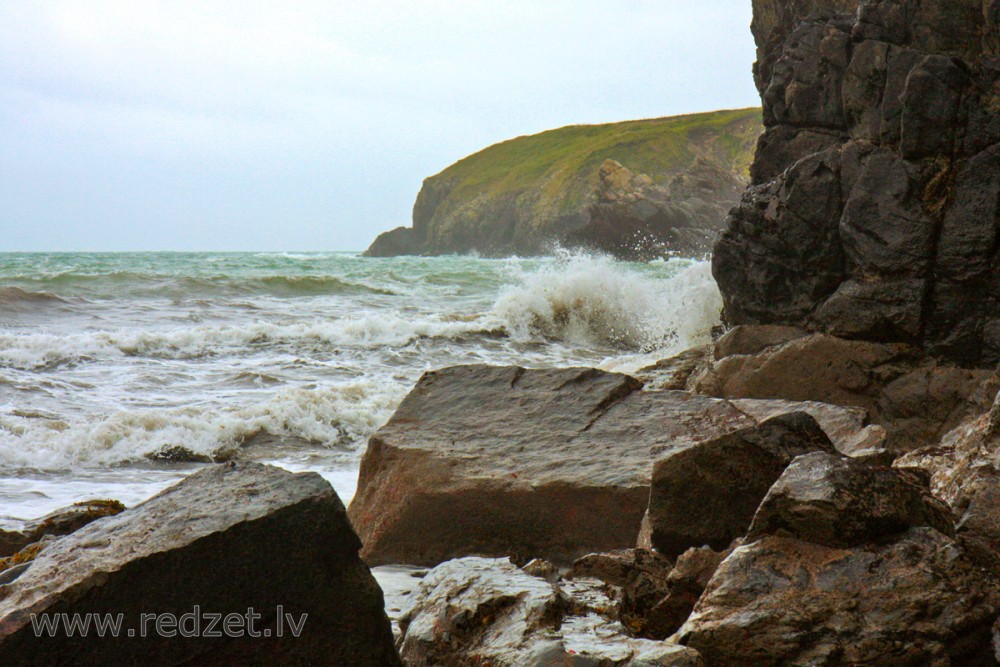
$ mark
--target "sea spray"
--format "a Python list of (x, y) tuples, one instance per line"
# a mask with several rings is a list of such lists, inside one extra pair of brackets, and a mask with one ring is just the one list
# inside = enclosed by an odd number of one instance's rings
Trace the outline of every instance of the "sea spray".
[(628, 372), (707, 339), (721, 306), (707, 262), (677, 259), (651, 264), (624, 263), (600, 256), (564, 253), (554, 258), (490, 259), (460, 257), (369, 259), (350, 254), (158, 253), (0, 255), (0, 287), (8, 303), (0, 309), (0, 516), (29, 517), (92, 494), (136, 500), (198, 464), (182, 462), (246, 455), (300, 470), (317, 469), (349, 496), (367, 438), (385, 421), (424, 371), (460, 363), (515, 364), (526, 366), (595, 366)]
[(593, 345), (609, 346), (631, 354), (667, 353), (706, 342), (713, 327), (718, 324), (722, 303), (707, 261), (673, 259), (654, 267), (625, 264), (604, 256), (562, 252), (552, 264), (527, 272), (516, 266), (511, 270), (516, 284), (504, 289), (492, 311), (503, 323), (509, 335), (520, 340), (537, 336), (569, 342), (580, 346)]

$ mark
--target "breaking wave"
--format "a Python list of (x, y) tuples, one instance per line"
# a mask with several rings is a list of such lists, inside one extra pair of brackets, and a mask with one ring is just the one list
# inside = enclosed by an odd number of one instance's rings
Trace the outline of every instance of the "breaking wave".
[(663, 264), (641, 267), (621, 263), (602, 256), (562, 253), (556, 262), (532, 272), (519, 272), (514, 285), (503, 291), (493, 309), (511, 336), (522, 339), (540, 336), (581, 345), (603, 344), (620, 350), (647, 353), (688, 347), (709, 341), (711, 329), (719, 323), (722, 301), (707, 261), (672, 259)]
[(193, 407), (166, 409), (124, 410), (108, 415), (76, 420), (62, 420), (52, 415), (10, 414), (0, 417), (0, 460), (5, 468), (64, 469), (80, 466), (111, 466), (146, 460), (208, 461), (228, 457), (257, 440), (263, 440), (272, 446), (276, 440), (288, 439), (320, 447), (350, 450), (357, 447), (387, 419), (409, 389), (408, 384), (362, 379), (317, 387), (298, 387), (286, 388), (259, 402), (210, 410)]

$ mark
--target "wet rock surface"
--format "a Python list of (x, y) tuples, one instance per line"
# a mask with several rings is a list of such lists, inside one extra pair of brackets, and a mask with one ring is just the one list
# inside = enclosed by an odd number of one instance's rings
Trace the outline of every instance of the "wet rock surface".
[(996, 582), (975, 565), (955, 542), (932, 528), (913, 528), (887, 544), (842, 549), (790, 538), (767, 536), (737, 548), (717, 569), (690, 617), (675, 636), (684, 644), (697, 649), (709, 665), (987, 665), (994, 664), (990, 633), (999, 608)]
[(716, 550), (723, 550), (735, 539), (744, 535), (759, 504), (770, 488), (796, 456), (815, 451), (837, 454), (833, 445), (814, 419), (804, 413), (792, 413), (770, 419), (763, 423), (705, 441), (678, 446), (658, 458), (653, 470), (648, 513), (651, 547), (667, 555), (676, 556), (691, 548), (707, 545)]
[[(360, 542), (349, 525), (343, 505), (329, 484), (315, 473), (294, 474), (269, 466), (250, 462), (221, 464), (194, 474), (134, 508), (89, 524), (49, 544), (19, 577), (0, 587), (0, 651), (6, 664), (60, 665), (65, 664), (296, 664), (399, 665), (379, 587), (359, 557)], [(172, 635), (155, 632), (127, 636), (126, 629), (141, 633), (140, 613), (181, 615), (201, 612), (246, 614), (251, 607), (258, 613), (255, 630), (264, 636), (220, 637)], [(124, 614), (121, 635), (83, 642), (64, 633), (36, 638), (29, 615), (42, 614)], [(287, 617), (283, 613), (284, 636), (278, 637), (278, 604), (301, 624), (299, 637), (291, 636)]]
[(898, 453), (936, 442), (965, 418), (980, 414), (989, 408), (1000, 385), (1000, 378), (991, 370), (969, 369), (941, 363), (908, 345), (849, 340), (821, 333), (795, 335), (794, 330), (782, 329), (777, 336), (773, 327), (741, 326), (733, 329), (717, 342), (714, 362), (705, 366), (687, 381), (690, 388), (700, 393), (727, 398), (785, 399), (795, 401), (810, 401), (862, 409), (866, 413), (865, 421), (885, 428), (885, 443), (881, 445), (877, 434), (852, 435), (853, 442), (843, 445), (842, 452), (851, 453), (883, 446)]
[(490, 665), (496, 667), (546, 667), (556, 665), (646, 667), (658, 666), (693, 667), (703, 665), (696, 651), (673, 644), (631, 638), (614, 617), (614, 602), (605, 595), (597, 580), (578, 579), (554, 584), (526, 573), (506, 560), (469, 557), (447, 562), (433, 569), (422, 581), (410, 609), (401, 621), (402, 636), (400, 646), (402, 658), (407, 665)]
[(846, 548), (887, 539), (910, 528), (924, 526), (931, 527), (950, 537), (955, 535), (953, 514), (944, 502), (932, 496), (928, 487), (929, 477), (922, 469), (903, 469), (872, 465), (825, 453), (815, 453), (796, 457), (770, 489), (758, 509), (746, 536), (748, 543), (766, 535), (787, 536), (828, 546)]
[(713, 256), (713, 271), (723, 292), (726, 318), (731, 322), (797, 325), (855, 338), (913, 344), (936, 356), (970, 366), (993, 366), (1000, 360), (1000, 294), (996, 289), (997, 230), (1000, 225), (1000, 185), (998, 89), (1000, 70), (996, 8), (979, 0), (797, 0), (793, 2), (755, 1), (753, 30), (759, 51), (754, 75), (763, 100), (765, 127), (752, 169), (753, 183), (731, 215)]
[[(516, 367), (459, 366), (425, 374), (388, 423), (373, 436), (362, 462), (358, 490), (348, 513), (365, 545), (363, 555), (370, 565), (401, 563), (432, 565), (460, 556), (510, 556), (521, 562), (542, 557), (564, 567), (585, 554), (635, 547), (648, 502), (654, 462), (721, 435), (754, 425), (766, 417), (809, 408), (837, 427), (838, 439), (851, 440), (851, 423), (860, 433), (865, 427), (848, 412), (784, 402), (761, 402), (747, 405), (678, 391), (641, 391), (641, 383), (627, 376), (588, 369), (528, 370)], [(743, 530), (770, 483), (763, 485), (746, 519)], [(726, 547), (740, 532), (727, 536), (718, 548)]]

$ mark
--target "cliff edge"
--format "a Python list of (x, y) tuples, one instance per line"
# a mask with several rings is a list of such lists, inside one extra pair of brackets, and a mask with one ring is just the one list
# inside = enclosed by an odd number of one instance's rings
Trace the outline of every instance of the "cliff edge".
[(470, 156), (425, 180), (413, 208), (413, 227), (401, 227), (380, 235), (365, 254), (369, 256), (428, 255), (477, 252), (485, 256), (546, 254), (556, 245), (597, 249), (627, 259), (645, 259), (674, 251), (691, 254), (707, 253), (722, 227), (727, 211), (736, 204), (749, 179), (748, 170), (757, 137), (762, 130), (759, 108), (598, 125), (572, 126), (505, 141)]
[(751, 170), (752, 184), (731, 216), (714, 252), (713, 271), (725, 298), (725, 319), (732, 324), (792, 324), (851, 338), (916, 344), (933, 355), (971, 366), (995, 366), (1000, 359), (1000, 277), (1000, 1), (988, 0), (755, 0), (753, 29), (758, 48), (755, 77), (763, 102), (765, 127)]

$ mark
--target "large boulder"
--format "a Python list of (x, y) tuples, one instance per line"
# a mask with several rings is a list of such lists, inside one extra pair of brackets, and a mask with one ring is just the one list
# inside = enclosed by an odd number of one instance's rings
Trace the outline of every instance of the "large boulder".
[(778, 414), (810, 410), (837, 435), (837, 443), (853, 444), (867, 431), (862, 419), (849, 409), (781, 401), (728, 401), (680, 391), (641, 391), (641, 383), (627, 376), (590, 369), (527, 370), (517, 367), (461, 366), (425, 373), (386, 425), (372, 437), (361, 464), (358, 489), (348, 513), (364, 544), (363, 556), (370, 565), (401, 563), (432, 565), (460, 556), (512, 556), (522, 562), (538, 556), (566, 566), (585, 554), (635, 547), (647, 505), (654, 461), (715, 437), (749, 427)]
[[(250, 664), (399, 665), (381, 591), (358, 554), (361, 544), (348, 522), (343, 505), (330, 485), (315, 473), (294, 474), (271, 466), (248, 462), (223, 464), (200, 471), (130, 510), (94, 522), (48, 545), (20, 576), (0, 588), (0, 653), (5, 664), (59, 665), (68, 664), (220, 665)], [(66, 620), (74, 615), (107, 614), (120, 619), (120, 631), (82, 641), (64, 628), (35, 635), (33, 619)], [(143, 614), (157, 614), (154, 621), (143, 620)]]
[(461, 366), (425, 373), (386, 425), (372, 437), (361, 464), (358, 490), (348, 513), (365, 545), (363, 555), (370, 565), (396, 562), (432, 565), (466, 555), (541, 557), (566, 565), (584, 554), (634, 547), (648, 499), (652, 460), (666, 450), (755, 424), (753, 419), (725, 401), (678, 392), (641, 392), (641, 383), (627, 376), (590, 369), (527, 370), (517, 367)]
[(870, 465), (843, 457), (818, 452), (797, 457), (770, 489), (757, 510), (746, 536), (748, 543), (766, 535), (792, 536), (799, 539), (836, 547), (851, 547), (880, 540), (918, 526), (932, 527), (950, 537), (954, 537), (954, 518), (947, 505), (930, 494), (927, 475), (921, 469), (909, 470)]
[(493, 667), (539, 667), (604, 665), (611, 667), (699, 667), (702, 663), (696, 651), (677, 645), (631, 638), (613, 616), (613, 603), (601, 591), (596, 580), (553, 583), (526, 573), (506, 560), (469, 557), (447, 562), (433, 569), (422, 581), (409, 610), (400, 622), (402, 633), (400, 644), (403, 660), (409, 665), (489, 665)]
[(933, 528), (911, 528), (891, 542), (846, 549), (796, 539), (769, 535), (737, 548), (718, 568), (692, 614), (676, 635), (681, 643), (697, 649), (712, 666), (775, 665), (994, 665), (990, 630), (1000, 608), (997, 583), (974, 564), (954, 541)]
[(772, 485), (796, 456), (815, 451), (835, 453), (833, 445), (814, 419), (804, 413), (792, 413), (770, 419), (766, 422), (699, 442), (679, 443), (659, 457), (654, 467), (649, 498), (648, 518), (651, 546), (663, 553), (676, 556), (691, 548), (707, 545), (716, 550), (726, 549), (734, 539), (744, 536), (758, 506)]
[[(799, 402), (817, 402), (861, 409), (865, 414), (864, 420), (885, 428), (887, 448), (899, 452), (934, 443), (968, 416), (980, 414), (988, 409), (1000, 385), (1000, 377), (992, 370), (968, 369), (941, 363), (906, 344), (849, 340), (822, 333), (812, 333), (768, 326), (737, 326), (717, 341), (713, 360), (705, 364), (688, 382), (688, 386), (699, 393), (726, 398), (783, 399)], [(844, 451), (863, 447), (859, 441), (845, 444)]]
[(873, 341), (909, 343), (966, 366), (995, 366), (1000, 359), (1000, 296), (995, 278), (1000, 222), (1000, 160), (997, 85), (1000, 81), (999, 36), (996, 3), (968, 0), (755, 0), (753, 29), (758, 48), (755, 79), (763, 101), (765, 127), (751, 171), (753, 183), (732, 213), (713, 254), (713, 270), (723, 294), (726, 321), (736, 324), (754, 323), (795, 325)]

